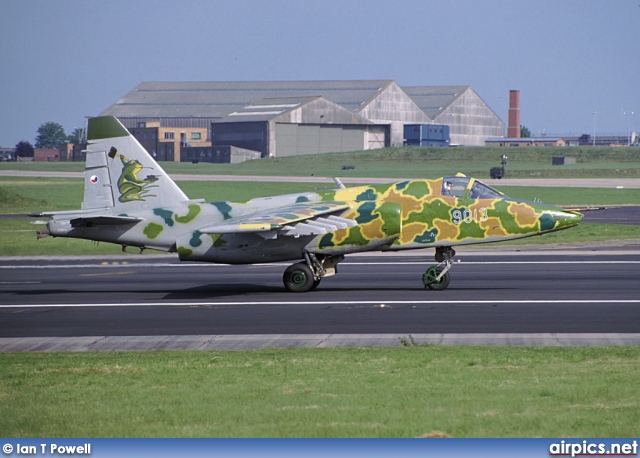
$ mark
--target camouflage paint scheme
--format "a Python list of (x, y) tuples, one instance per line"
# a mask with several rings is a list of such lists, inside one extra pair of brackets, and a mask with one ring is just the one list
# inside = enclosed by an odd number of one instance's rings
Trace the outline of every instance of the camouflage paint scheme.
[[(318, 254), (334, 255), (375, 250), (385, 251), (480, 243), (511, 239), (541, 234), (577, 225), (581, 217), (555, 207), (512, 200), (505, 196), (499, 199), (470, 199), (466, 195), (461, 198), (441, 195), (443, 178), (433, 180), (407, 181), (385, 185), (356, 187), (315, 193), (278, 196), (279, 204), (293, 202), (270, 211), (254, 213), (252, 209), (267, 206), (263, 199), (256, 199), (244, 204), (228, 202), (207, 204), (220, 213), (211, 215), (209, 209), (203, 213), (205, 221), (225, 219), (237, 224), (236, 231), (229, 233), (215, 233), (215, 226), (206, 231), (196, 230), (179, 237), (177, 248), (182, 259), (222, 262), (247, 262), (247, 257), (229, 251), (253, 251), (274, 246), (270, 252), (258, 257), (275, 256), (274, 261), (302, 258), (302, 250)], [(354, 220), (357, 225), (314, 236), (307, 236), (300, 242), (292, 240), (292, 252), (281, 257), (276, 255), (275, 246), (288, 238), (283, 228), (290, 224), (308, 219), (314, 213), (332, 210), (340, 217)], [(255, 236), (268, 231), (242, 234), (243, 229), (257, 228), (260, 223), (269, 225), (269, 237)], [(469, 188), (477, 180), (470, 179)]]
[[(443, 178), (433, 180), (407, 181), (387, 185), (365, 186), (320, 192), (283, 195), (276, 198), (260, 198), (241, 203), (228, 202), (194, 203), (184, 206), (152, 209), (135, 215), (143, 220), (123, 230), (120, 224), (114, 228), (80, 227), (75, 228), (77, 237), (178, 252), (181, 259), (230, 263), (277, 261), (302, 258), (302, 250), (331, 255), (374, 250), (400, 250), (479, 243), (519, 238), (558, 230), (576, 225), (581, 218), (556, 207), (513, 200), (505, 196), (500, 199), (473, 199), (440, 195)], [(354, 220), (358, 225), (318, 235), (288, 236), (285, 227), (328, 213)], [(470, 186), (476, 181), (471, 179)]]
[[(449, 247), (527, 237), (576, 226), (583, 215), (552, 206), (512, 199), (472, 178), (460, 175), (430, 180), (416, 180), (371, 186), (364, 186), (252, 199), (246, 202), (207, 202), (189, 199), (115, 117), (100, 117), (89, 119), (87, 162), (85, 173), (85, 197), (81, 210), (42, 213), (53, 218), (47, 225), (47, 235), (79, 238), (178, 253), (181, 260), (227, 263), (251, 263), (306, 259), (307, 265), (319, 267), (312, 272), (317, 281), (326, 274), (321, 264), (330, 259), (330, 270), (347, 254), (368, 251), (387, 251), (441, 247), (449, 250), (446, 261), (455, 253)], [(145, 179), (137, 176), (143, 169), (150, 171)], [(115, 184), (110, 177), (119, 177)], [(154, 187), (152, 195), (147, 187)]]

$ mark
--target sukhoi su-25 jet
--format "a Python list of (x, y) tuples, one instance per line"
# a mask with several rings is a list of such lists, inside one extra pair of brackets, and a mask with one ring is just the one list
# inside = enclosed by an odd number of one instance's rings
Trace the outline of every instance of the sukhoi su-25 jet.
[(40, 213), (51, 218), (42, 234), (114, 243), (127, 247), (147, 248), (177, 253), (180, 260), (235, 264), (296, 261), (284, 271), (283, 279), (286, 289), (293, 292), (304, 292), (315, 289), (324, 277), (336, 274), (338, 263), (351, 253), (434, 248), (437, 265), (430, 266), (422, 277), (423, 286), (432, 290), (444, 290), (449, 286), (454, 246), (516, 239), (565, 229), (581, 223), (582, 214), (553, 206), (513, 199), (475, 179), (459, 175), (430, 180), (413, 180), (380, 185), (362, 186), (259, 198), (243, 202), (207, 202), (189, 199), (139, 143), (114, 116), (89, 118), (84, 191), (82, 210)]

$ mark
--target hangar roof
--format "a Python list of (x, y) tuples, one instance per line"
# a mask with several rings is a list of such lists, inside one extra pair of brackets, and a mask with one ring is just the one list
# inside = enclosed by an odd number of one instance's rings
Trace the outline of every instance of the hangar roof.
[[(214, 122), (225, 122), (283, 120), (286, 118), (290, 123), (292, 118), (297, 118), (300, 123), (304, 117), (308, 123), (313, 118), (313, 122), (321, 124), (327, 123), (370, 124), (373, 123), (346, 109), (340, 105), (330, 101), (321, 96), (311, 96), (307, 97), (287, 97), (265, 98), (238, 109), (221, 118)], [(296, 115), (294, 113), (304, 107), (308, 110), (305, 114), (301, 112)], [(317, 113), (318, 117), (314, 118), (314, 110), (321, 110)]]
[(320, 97), (292, 97), (288, 98), (269, 98), (256, 101), (229, 114), (219, 120), (221, 122), (237, 121), (241, 120), (246, 121), (263, 121), (276, 118), (301, 106), (311, 102)]
[(403, 86), (402, 88), (405, 92), (430, 118), (435, 119), (445, 109), (452, 104), (466, 91), (471, 88), (468, 86)]
[(242, 82), (143, 82), (106, 110), (101, 115), (114, 115), (118, 117), (222, 117), (265, 98), (321, 96), (353, 112), (357, 110), (381, 93), (388, 85), (393, 84), (393, 80), (356, 80), (352, 81), (286, 81)]

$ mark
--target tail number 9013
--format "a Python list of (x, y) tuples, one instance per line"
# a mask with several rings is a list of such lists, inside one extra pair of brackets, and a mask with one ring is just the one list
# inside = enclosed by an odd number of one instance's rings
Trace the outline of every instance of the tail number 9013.
[(486, 208), (482, 208), (478, 209), (456, 209), (452, 211), (452, 224), (458, 225), (462, 223), (483, 222), (488, 220), (488, 212)]

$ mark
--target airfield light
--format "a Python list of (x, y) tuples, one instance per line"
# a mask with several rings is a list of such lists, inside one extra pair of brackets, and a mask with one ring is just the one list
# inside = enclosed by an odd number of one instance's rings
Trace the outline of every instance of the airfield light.
[(628, 135), (627, 138), (628, 142), (628, 146), (632, 145), (631, 144), (631, 137), (630, 120), (630, 116), (634, 115), (635, 114), (633, 111), (627, 112), (623, 111), (623, 116), (626, 116), (627, 118), (627, 131)]

